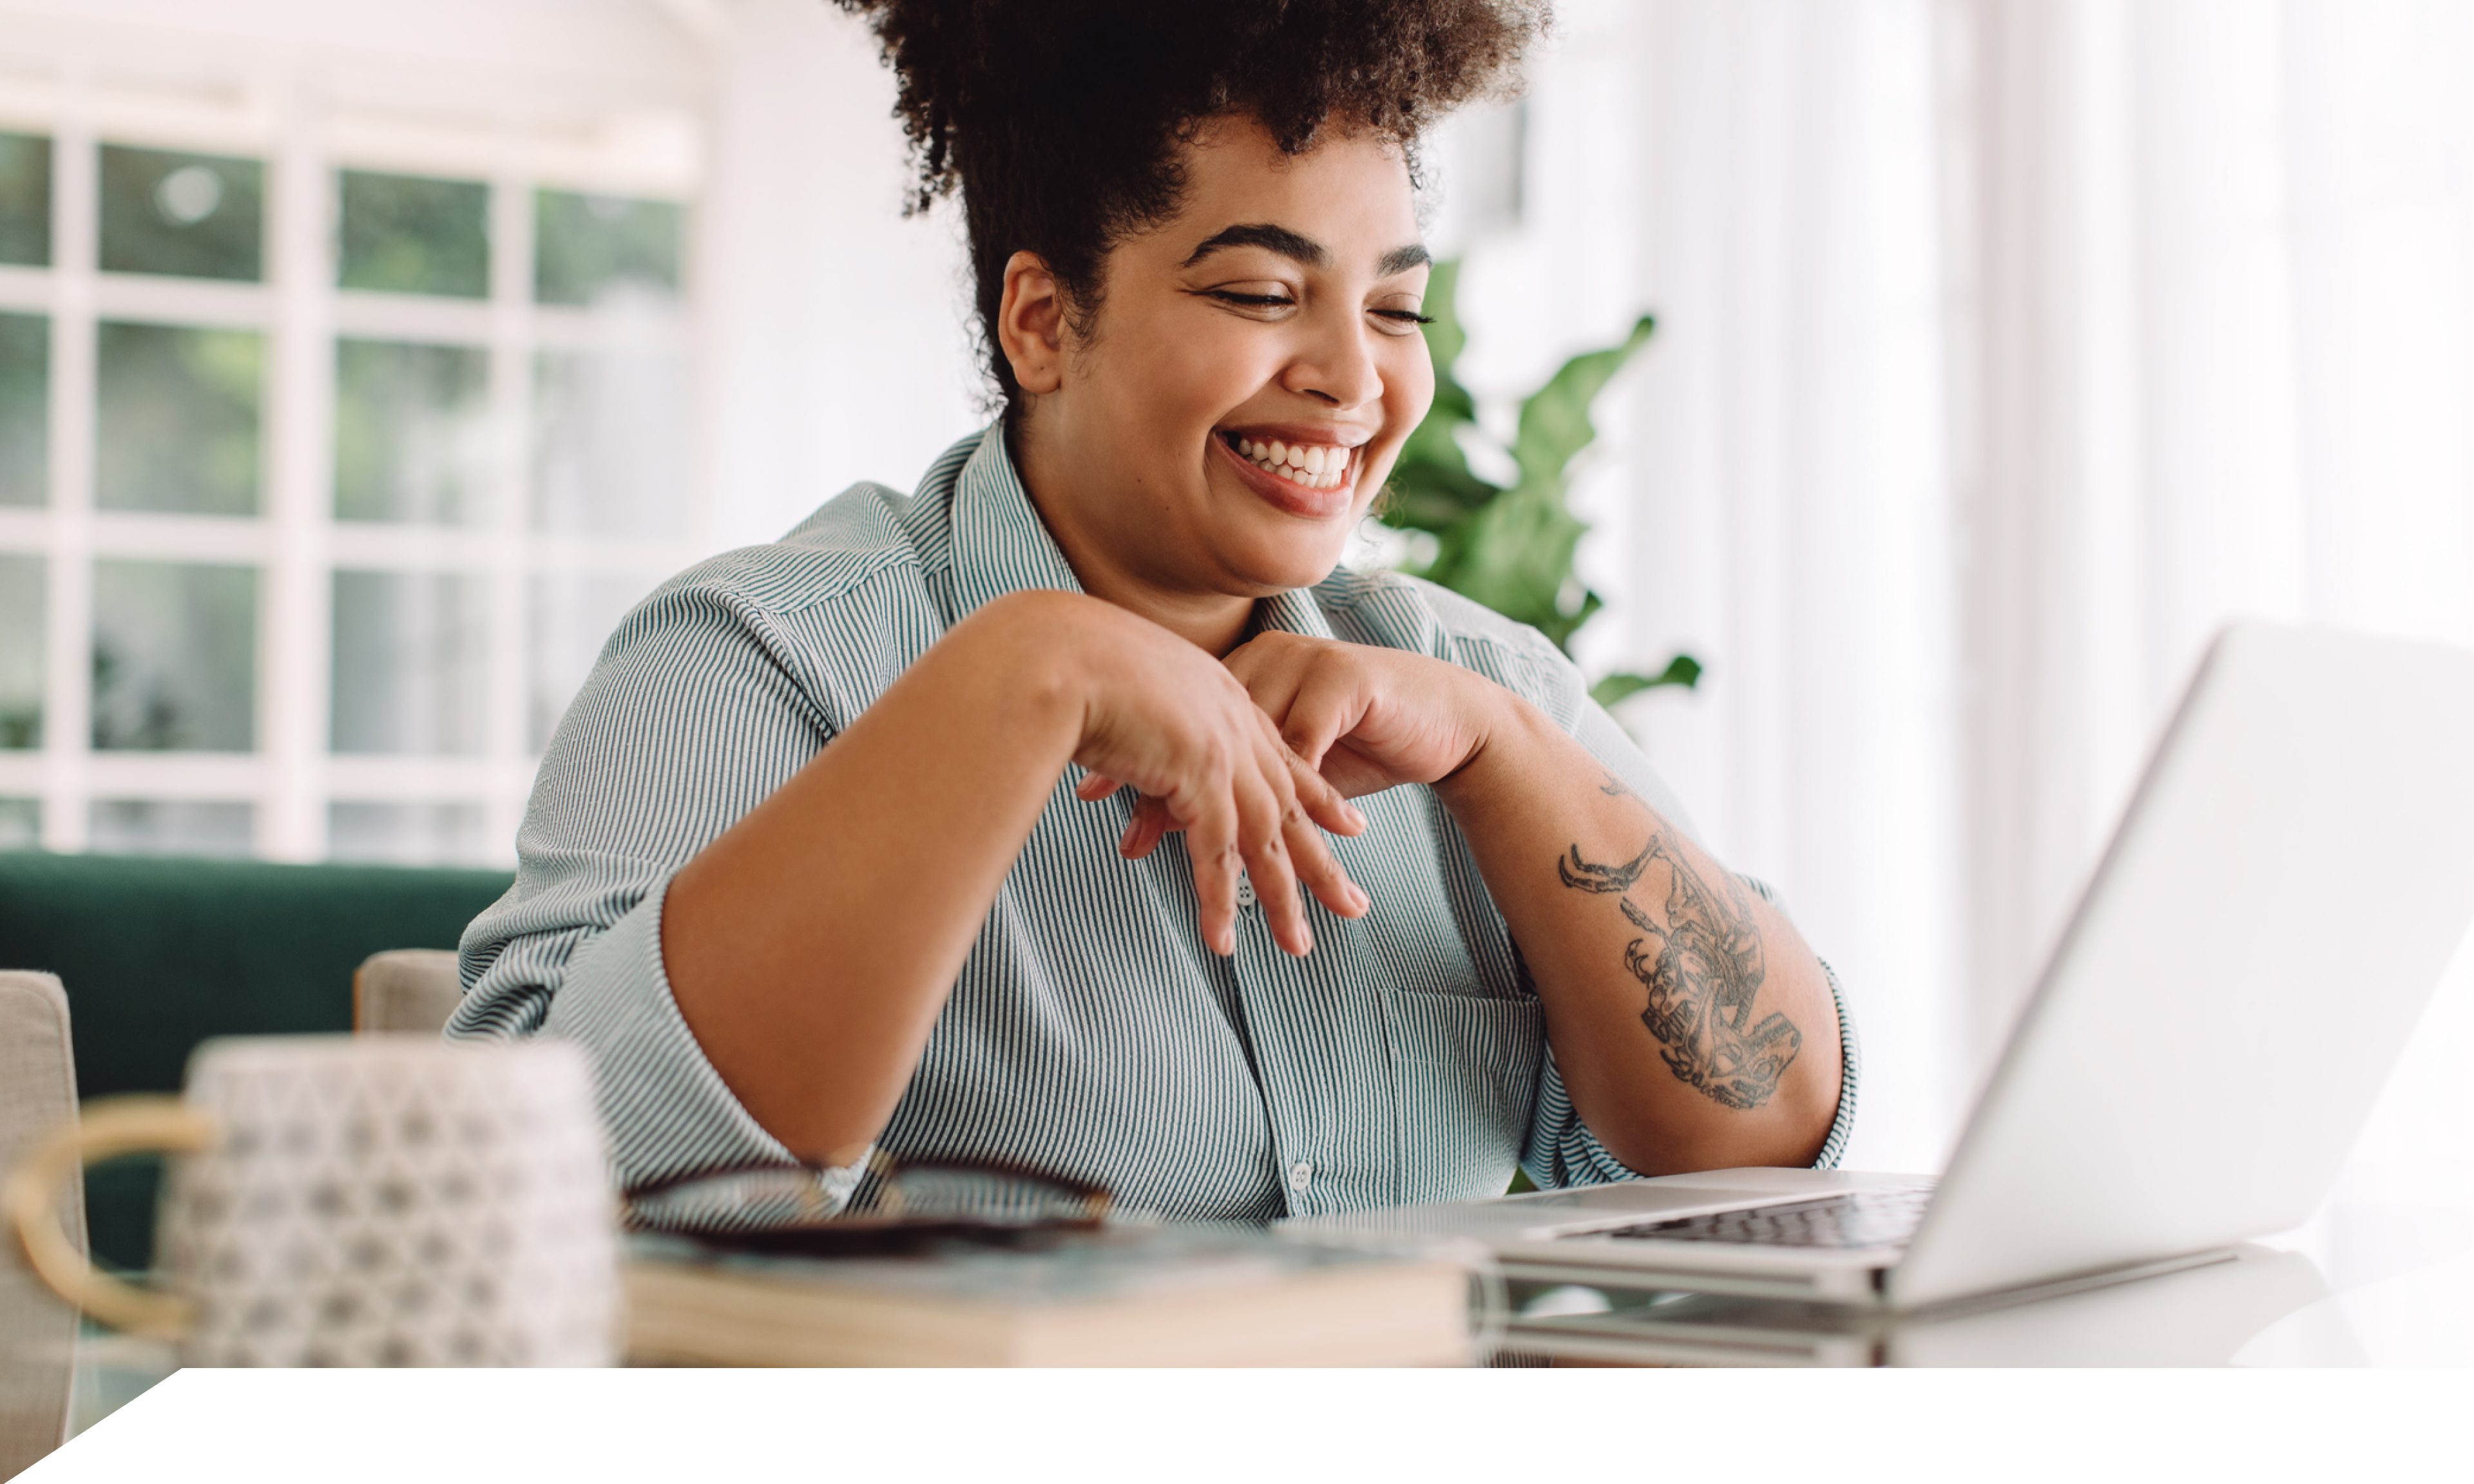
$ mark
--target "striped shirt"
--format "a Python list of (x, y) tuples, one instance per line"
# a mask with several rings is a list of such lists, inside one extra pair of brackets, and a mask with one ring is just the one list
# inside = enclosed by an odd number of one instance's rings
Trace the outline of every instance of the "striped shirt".
[[(1331, 845), (1373, 908), (1351, 922), (1309, 902), (1315, 949), (1299, 960), (1277, 948), (1258, 906), (1243, 907), (1233, 959), (1205, 947), (1180, 834), (1136, 863), (1116, 854), (1132, 796), (1079, 801), (1069, 767), (1002, 886), (877, 1147), (905, 1160), (993, 1159), (1105, 1186), (1123, 1207), (1189, 1219), (1259, 1219), (1502, 1193), (1518, 1163), (1541, 1188), (1632, 1178), (1578, 1117), (1548, 1051), (1540, 1003), (1459, 828), (1429, 788), (1402, 785), (1357, 801), (1370, 828)], [(660, 916), (669, 875), (801, 769), (953, 625), (992, 598), (1024, 588), (1080, 589), (1025, 494), (997, 430), (949, 449), (911, 496), (865, 483), (828, 502), (779, 543), (716, 556), (663, 585), (619, 625), (549, 744), (521, 832), (518, 880), (463, 936), (465, 996), (447, 1032), (455, 1039), (565, 1035), (592, 1053), (619, 1178), (632, 1186), (720, 1165), (793, 1161), (736, 1100), (683, 1021), (663, 970)], [(1445, 590), (1395, 573), (1340, 570), (1320, 585), (1258, 603), (1254, 627), (1426, 653), (1486, 675), (1540, 707), (1682, 829), (1691, 827), (1671, 793), (1551, 642)], [(1856, 1085), (1854, 1035), (1839, 1006), (1845, 1091), (1819, 1162), (1834, 1164), (1849, 1134)], [(825, 1182), (837, 1200), (860, 1179), (856, 1165)]]

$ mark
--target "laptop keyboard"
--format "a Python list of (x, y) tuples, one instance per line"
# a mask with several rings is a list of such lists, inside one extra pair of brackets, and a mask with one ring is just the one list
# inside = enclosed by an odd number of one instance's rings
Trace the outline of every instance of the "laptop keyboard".
[(1795, 1247), (1855, 1249), (1904, 1245), (1911, 1238), (1933, 1193), (1929, 1187), (1853, 1191), (1808, 1201), (1646, 1223), (1585, 1234), (1637, 1239), (1714, 1241)]

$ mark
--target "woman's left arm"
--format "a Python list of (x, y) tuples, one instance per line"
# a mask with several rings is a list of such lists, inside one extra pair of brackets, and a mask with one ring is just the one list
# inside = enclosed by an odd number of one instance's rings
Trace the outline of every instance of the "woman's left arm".
[(1235, 651), (1226, 661), (1301, 756), (1352, 798), (1400, 783), (1430, 783), (1459, 825), (1537, 986), (1554, 1056), (1577, 1112), (1610, 1153), (1643, 1175), (1735, 1166), (1809, 1164), (1824, 1146), (1839, 1102), (1842, 1060), (1835, 1008), (1822, 966), (1783, 913), (1747, 888), (1528, 701), (1472, 671), (1415, 653), (1269, 633)]

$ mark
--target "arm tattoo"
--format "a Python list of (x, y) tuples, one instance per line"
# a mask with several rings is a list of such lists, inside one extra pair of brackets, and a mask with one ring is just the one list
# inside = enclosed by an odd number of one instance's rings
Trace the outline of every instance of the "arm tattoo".
[(1558, 861), (1559, 876), (1566, 888), (1601, 895), (1621, 893), (1629, 889), (1655, 857), (1658, 842), (1654, 836), (1651, 845), (1630, 862), (1614, 866), (1601, 866), (1584, 862), (1574, 845), (1566, 857)]
[(1627, 896), (1618, 900), (1623, 916), (1645, 935), (1626, 945), (1624, 967), (1649, 993), (1641, 1020), (1661, 1044), (1661, 1058), (1675, 1076), (1725, 1107), (1747, 1111), (1766, 1104), (1802, 1046), (1802, 1032), (1781, 1012), (1749, 1025), (1757, 993), (1765, 976), (1761, 940), (1747, 899), (1731, 879), (1715, 892), (1655, 832), (1640, 856), (1618, 867), (1591, 866), (1573, 849), (1557, 866), (1564, 886), (1596, 894), (1625, 892), (1657, 861), (1666, 862), (1669, 881), (1662, 927)]

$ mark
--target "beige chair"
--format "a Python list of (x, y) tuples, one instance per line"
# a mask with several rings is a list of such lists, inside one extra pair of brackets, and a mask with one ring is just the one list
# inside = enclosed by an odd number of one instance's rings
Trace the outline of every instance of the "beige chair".
[[(0, 1232), (0, 1479), (13, 1477), (62, 1444), (69, 1422), (79, 1324), (77, 1312), (57, 1299), (29, 1269), (13, 1231)], [(50, 973), (0, 970), (0, 1171), (12, 1166), (30, 1144), (76, 1117), (78, 1106), (67, 1001), (60, 980)], [(85, 1244), (82, 1182), (72, 1182), (61, 1204), (63, 1227), (82, 1252)]]
[(364, 961), (353, 976), (353, 1028), (356, 1034), (401, 1032), (440, 1034), (463, 994), (455, 952), (442, 949), (400, 949), (377, 952)]

